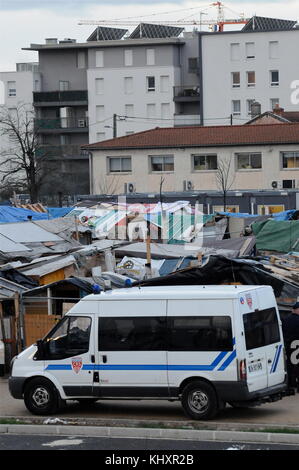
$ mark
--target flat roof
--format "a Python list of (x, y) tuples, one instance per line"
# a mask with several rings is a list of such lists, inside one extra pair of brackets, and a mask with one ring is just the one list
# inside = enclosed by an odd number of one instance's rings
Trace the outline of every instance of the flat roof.
[(159, 300), (170, 299), (181, 300), (208, 299), (216, 297), (230, 299), (238, 298), (241, 293), (247, 292), (266, 287), (270, 290), (270, 286), (226, 285), (188, 285), (184, 286), (159, 286), (148, 286), (117, 289), (103, 292), (99, 294), (92, 294), (83, 298), (81, 302), (90, 301), (129, 300)]

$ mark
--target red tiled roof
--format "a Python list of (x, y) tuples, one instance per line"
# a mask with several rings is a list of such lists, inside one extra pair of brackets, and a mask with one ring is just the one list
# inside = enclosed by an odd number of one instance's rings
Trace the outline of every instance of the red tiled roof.
[(299, 123), (287, 123), (285, 124), (268, 124), (256, 126), (248, 125), (226, 126), (186, 127), (164, 128), (158, 128), (96, 143), (83, 146), (81, 147), (87, 150), (96, 149), (102, 150), (117, 149), (160, 148), (187, 147), (229, 146), (238, 145), (299, 144)]
[(295, 111), (285, 111), (280, 115), (286, 119), (287, 119), (292, 122), (299, 122), (299, 112)]

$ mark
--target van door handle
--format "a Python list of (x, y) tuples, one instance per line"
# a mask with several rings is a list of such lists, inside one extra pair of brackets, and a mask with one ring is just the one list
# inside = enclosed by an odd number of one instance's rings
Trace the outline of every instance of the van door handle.
[(271, 359), (268, 359), (268, 362), (269, 364), (273, 362), (272, 361)]
[(107, 363), (107, 356), (105, 355), (103, 355), (102, 358), (103, 363)]

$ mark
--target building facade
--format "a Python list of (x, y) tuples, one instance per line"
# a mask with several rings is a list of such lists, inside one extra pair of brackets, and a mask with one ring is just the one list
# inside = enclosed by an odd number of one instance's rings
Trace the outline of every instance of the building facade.
[[(158, 129), (93, 144), (84, 147), (90, 156), (91, 166), (91, 194), (116, 194), (149, 192), (158, 193), (162, 182), (163, 192), (234, 190), (238, 191), (292, 189), (299, 188), (299, 124), (290, 124), (226, 126), (172, 128)], [(228, 174), (224, 188), (216, 181), (223, 172)]]
[[(243, 124), (251, 118), (251, 106), (253, 102), (258, 102), (261, 106), (260, 113), (273, 110), (277, 105), (289, 111), (299, 111), (299, 70), (298, 63), (294, 59), (297, 55), (297, 45), (299, 38), (299, 29), (293, 26), (289, 30), (277, 29), (272, 25), (272, 29), (262, 29), (234, 31), (218, 33), (201, 33), (202, 49), (202, 67), (203, 71), (202, 88), (202, 103), (203, 125)], [(267, 27), (271, 28), (271, 24)]]

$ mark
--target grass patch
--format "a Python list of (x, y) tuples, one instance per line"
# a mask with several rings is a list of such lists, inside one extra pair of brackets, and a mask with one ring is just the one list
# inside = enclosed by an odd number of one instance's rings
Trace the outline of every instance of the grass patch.
[(291, 434), (299, 434), (299, 429), (281, 428), (265, 428), (261, 429), (254, 429), (256, 430), (250, 429), (249, 432), (255, 432), (272, 433)]
[(5, 425), (23, 424), (28, 424), (24, 421), (21, 421), (17, 419), (9, 418), (6, 419), (2, 418), (0, 420), (0, 424)]

